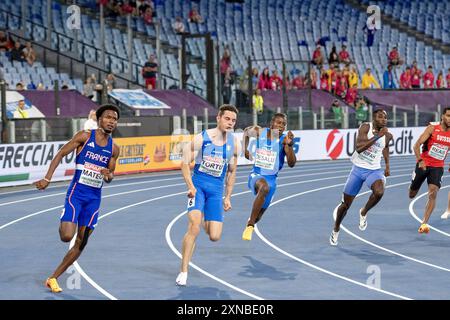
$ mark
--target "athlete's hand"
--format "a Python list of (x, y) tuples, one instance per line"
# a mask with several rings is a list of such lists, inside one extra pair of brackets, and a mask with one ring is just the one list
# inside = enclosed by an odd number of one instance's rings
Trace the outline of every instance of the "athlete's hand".
[(378, 136), (381, 137), (385, 135), (387, 132), (388, 134), (388, 128), (386, 127), (384, 127), (380, 129), (378, 133)]
[[(254, 160), (253, 159), (253, 158), (250, 152), (248, 151), (250, 150), (245, 150), (245, 158), (249, 160), (250, 161)], [(449, 169), (450, 171), (450, 168)]]
[(103, 176), (104, 181), (108, 183), (111, 181), (111, 175), (110, 177), (111, 172), (108, 168), (104, 168), (100, 170), (100, 174), (104, 175)]
[(288, 132), (283, 142), (283, 144), (291, 145), (293, 143), (294, 135), (291, 131), (288, 131)]
[(426, 170), (427, 169), (424, 161), (423, 160), (419, 162), (419, 168), (423, 170)]
[(386, 166), (384, 174), (385, 176), (386, 177), (390, 176), (390, 170), (389, 166)]
[(223, 207), (225, 211), (229, 211), (232, 208), (231, 203), (231, 199), (229, 197), (225, 197), (223, 203)]
[(189, 188), (187, 195), (190, 198), (194, 198), (196, 194), (196, 190), (197, 191), (195, 187), (191, 188)]
[(38, 190), (42, 190), (46, 189), (49, 184), (49, 182), (44, 179), (42, 179), (34, 183), (35, 185)]

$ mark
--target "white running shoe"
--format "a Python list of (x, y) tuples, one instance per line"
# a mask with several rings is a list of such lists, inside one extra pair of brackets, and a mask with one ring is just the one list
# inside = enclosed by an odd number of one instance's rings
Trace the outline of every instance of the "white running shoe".
[(335, 232), (333, 229), (329, 239), (330, 245), (335, 246), (337, 246), (338, 242), (338, 240), (339, 232)]
[(441, 219), (448, 219), (450, 215), (450, 212), (446, 211), (441, 215)]
[(176, 279), (176, 285), (181, 286), (186, 286), (187, 280), (187, 272), (180, 272)]
[(365, 216), (362, 216), (361, 211), (362, 211), (362, 207), (359, 212), (360, 216), (359, 228), (362, 232), (363, 231), (367, 228), (367, 212)]

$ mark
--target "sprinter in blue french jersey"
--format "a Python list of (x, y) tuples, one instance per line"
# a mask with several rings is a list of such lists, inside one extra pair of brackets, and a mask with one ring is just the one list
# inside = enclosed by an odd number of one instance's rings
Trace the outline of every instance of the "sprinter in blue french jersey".
[(257, 126), (246, 128), (244, 132), (244, 143), (245, 157), (249, 160), (253, 160), (253, 157), (248, 149), (249, 139), (252, 137), (256, 139), (256, 149), (254, 154), (254, 166), (248, 180), (248, 186), (256, 196), (253, 205), (251, 214), (242, 236), (243, 240), (251, 241), (254, 226), (261, 218), (263, 214), (269, 206), (276, 190), (276, 180), (278, 173), (282, 168), (286, 157), (289, 167), (294, 167), (296, 162), (296, 156), (293, 149), (294, 141), (294, 134), (290, 131), (284, 134), (287, 123), (287, 116), (282, 113), (277, 113), (272, 116), (269, 128), (262, 128)]
[(101, 198), (101, 190), (104, 182), (111, 182), (119, 152), (119, 147), (113, 141), (111, 134), (116, 127), (119, 116), (119, 110), (116, 106), (108, 104), (100, 107), (96, 112), (98, 123), (98, 130), (79, 131), (72, 139), (61, 148), (52, 161), (44, 178), (36, 183), (36, 187), (40, 190), (45, 189), (50, 183), (53, 174), (62, 159), (76, 149), (76, 171), (67, 192), (65, 203), (60, 220), (61, 221), (59, 231), (60, 237), (63, 242), (70, 242), (77, 231), (76, 243), (68, 252), (61, 263), (50, 277), (46, 280), (45, 285), (53, 292), (61, 292), (57, 279), (71, 264), (77, 260), (87, 243), (89, 236), (93, 231), (97, 223)]
[[(182, 174), (188, 188), (188, 203), (187, 207), (189, 223), (187, 231), (183, 239), (182, 248), (182, 258), (180, 272), (176, 279), (176, 285), (186, 286), (188, 266), (193, 254), (196, 239), (200, 231), (202, 224), (211, 241), (217, 241), (221, 238), (223, 223), (223, 211), (231, 210), (231, 203), (230, 198), (235, 181), (237, 157), (240, 152), (239, 142), (233, 134), (238, 112), (235, 106), (225, 104), (220, 107), (217, 117), (217, 128), (209, 129), (195, 136), (193, 141), (187, 144), (183, 151)], [(191, 177), (190, 163), (195, 159), (194, 172)], [(225, 180), (225, 196), (223, 200), (224, 186)]]

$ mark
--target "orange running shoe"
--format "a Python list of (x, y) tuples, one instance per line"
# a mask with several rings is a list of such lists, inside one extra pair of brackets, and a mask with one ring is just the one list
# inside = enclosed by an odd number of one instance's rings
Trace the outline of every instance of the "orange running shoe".
[(48, 278), (45, 283), (46, 287), (47, 287), (54, 293), (58, 293), (62, 291), (62, 290), (59, 286), (58, 282), (57, 282), (56, 278)]
[(418, 230), (419, 233), (424, 233), (428, 234), (430, 229), (428, 225), (426, 224), (421, 224), (421, 225)]

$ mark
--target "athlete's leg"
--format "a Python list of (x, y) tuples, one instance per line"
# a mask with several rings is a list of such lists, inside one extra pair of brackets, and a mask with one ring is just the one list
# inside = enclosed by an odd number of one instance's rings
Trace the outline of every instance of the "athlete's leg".
[(430, 216), (433, 211), (435, 207), (437, 195), (439, 190), (438, 186), (433, 184), (429, 184), (428, 187), (428, 200), (426, 204), (424, 217), (422, 221), (422, 224), (427, 224)]
[(76, 230), (77, 224), (72, 222), (63, 221), (60, 223), (59, 232), (59, 233), (61, 241), (66, 242), (70, 242), (74, 236), (76, 232)]
[[(384, 176), (380, 179), (374, 181), (374, 182), (370, 181), (372, 177), (370, 175), (366, 181), (370, 186), (371, 191), (372, 189), (372, 193), (364, 207), (361, 209), (360, 213), (362, 216), (366, 216), (367, 212), (377, 204), (381, 199), (384, 193), (384, 180)], [(377, 178), (372, 178), (375, 179)]]
[(256, 193), (256, 197), (253, 204), (251, 213), (248, 223), (247, 221), (247, 226), (254, 226), (255, 223), (260, 220), (260, 219), (262, 215), (266, 209), (263, 209), (263, 206), (266, 201), (266, 197), (268, 194), (270, 190), (269, 186), (267, 182), (264, 178), (261, 178), (256, 181), (254, 189)]
[(409, 198), (412, 199), (416, 196), (421, 186), (429, 174), (429, 170), (424, 170), (418, 167), (417, 163), (414, 172), (413, 170), (411, 185), (410, 183), (409, 190)]
[(223, 222), (217, 221), (205, 221), (206, 229), (210, 240), (214, 242), (220, 240), (223, 228)]
[(339, 232), (340, 229), (340, 225), (343, 220), (355, 197), (344, 193), (343, 195), (343, 199), (337, 210), (336, 219), (334, 227), (334, 232)]
[(193, 253), (196, 239), (200, 231), (202, 220), (202, 213), (198, 210), (193, 210), (188, 212), (188, 216), (189, 222), (187, 231), (183, 239), (182, 250), (182, 255), (181, 272), (187, 272), (189, 263)]
[(93, 230), (94, 229), (84, 226), (78, 228), (77, 238), (74, 246), (68, 251), (60, 265), (56, 269), (50, 278), (58, 278), (62, 273), (66, 271), (69, 266), (73, 264), (78, 258), (86, 245), (89, 237)]

